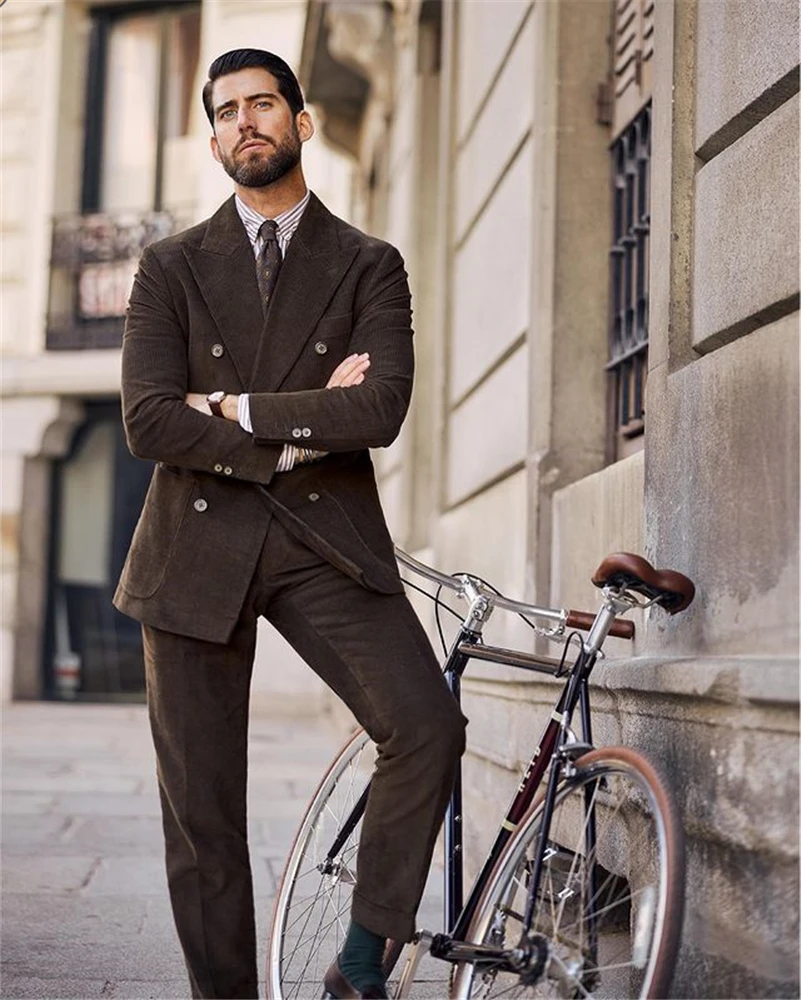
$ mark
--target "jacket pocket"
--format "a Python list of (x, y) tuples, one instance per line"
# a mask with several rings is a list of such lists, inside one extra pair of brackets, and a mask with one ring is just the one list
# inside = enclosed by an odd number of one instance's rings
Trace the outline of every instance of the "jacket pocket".
[(166, 570), (191, 498), (195, 480), (191, 473), (172, 469), (159, 464), (155, 469), (133, 537), (120, 580), (121, 587), (132, 596), (144, 599), (151, 598), (164, 581)]

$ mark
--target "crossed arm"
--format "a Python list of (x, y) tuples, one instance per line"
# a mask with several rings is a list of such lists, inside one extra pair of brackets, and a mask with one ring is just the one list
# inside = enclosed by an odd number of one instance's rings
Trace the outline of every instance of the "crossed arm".
[[(329, 379), (326, 388), (346, 388), (360, 384), (364, 381), (365, 375), (370, 363), (368, 354), (353, 354), (340, 363)], [(239, 395), (228, 394), (221, 405), (222, 412), (224, 418), (238, 422), (239, 402)], [(206, 399), (206, 394), (189, 392), (186, 396), (185, 401), (188, 405), (202, 413), (210, 416), (211, 412)]]
[[(325, 388), (286, 392), (249, 394), (253, 434), (240, 427), (232, 410), (238, 400), (231, 398), (228, 412), (234, 419), (210, 418), (205, 401), (188, 383), (187, 333), (160, 262), (151, 248), (144, 252), (133, 290), (123, 341), (122, 366), (123, 417), (129, 446), (134, 455), (198, 471), (214, 472), (219, 463), (231, 468), (233, 477), (266, 484), (271, 480), (285, 443), (298, 443), (292, 432), (297, 427), (309, 428), (302, 445), (318, 451), (347, 451), (388, 445), (396, 437), (406, 412), (411, 391), (413, 364), (409, 294), (403, 263), (397, 251), (389, 247), (364, 277), (355, 297), (351, 348), (357, 352), (338, 367)], [(370, 379), (364, 379), (369, 365)]]

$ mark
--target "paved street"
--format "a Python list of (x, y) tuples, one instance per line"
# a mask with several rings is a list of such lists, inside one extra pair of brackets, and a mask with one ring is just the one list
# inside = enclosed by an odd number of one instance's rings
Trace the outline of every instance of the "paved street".
[[(3, 711), (2, 856), (2, 998), (159, 998), (188, 997), (188, 986), (168, 904), (153, 753), (143, 706), (16, 704)], [(251, 727), (250, 828), (261, 952), (258, 968), (264, 968), (264, 943), (277, 876), (303, 807), (338, 742), (328, 723), (254, 719)]]

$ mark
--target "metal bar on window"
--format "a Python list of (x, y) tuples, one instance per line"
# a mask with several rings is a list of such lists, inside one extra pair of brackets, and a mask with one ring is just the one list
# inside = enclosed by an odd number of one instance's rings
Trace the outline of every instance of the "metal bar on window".
[(651, 105), (647, 104), (615, 141), (611, 149), (614, 172), (613, 203), (613, 244), (610, 249), (611, 313), (609, 340), (609, 361), (606, 366), (610, 379), (610, 391), (613, 395), (610, 411), (614, 416), (613, 434), (619, 451), (621, 438), (630, 438), (642, 433), (644, 425), (644, 391), (647, 367), (649, 301), (648, 296), (650, 249), (650, 172), (651, 132), (650, 125)]

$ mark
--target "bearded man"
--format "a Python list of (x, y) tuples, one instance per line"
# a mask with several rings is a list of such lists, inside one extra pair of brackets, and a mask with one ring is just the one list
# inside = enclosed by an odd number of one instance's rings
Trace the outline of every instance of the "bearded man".
[(378, 763), (363, 823), (351, 923), (342, 951), (325, 976), (325, 989), (334, 997), (385, 997), (381, 958), (386, 938), (409, 941), (435, 840), (464, 743), (464, 719), (448, 689), (424, 631), (403, 592), (367, 449), (387, 446), (396, 438), (408, 408), (413, 374), (410, 293), (399, 251), (334, 217), (305, 185), (300, 149), (315, 133), (296, 78), (282, 58), (262, 50), (239, 49), (214, 60), (202, 96), (212, 129), (211, 153), (233, 180), (234, 193), (209, 220), (145, 249), (132, 292), (123, 343), (123, 414), (130, 450), (158, 463), (115, 597), (116, 607), (142, 622), (150, 719), (157, 757), (170, 896), (194, 998), (253, 998), (258, 997), (253, 893), (246, 829), (247, 730), (249, 693), (258, 617), (265, 616), (346, 704), (379, 747)]

